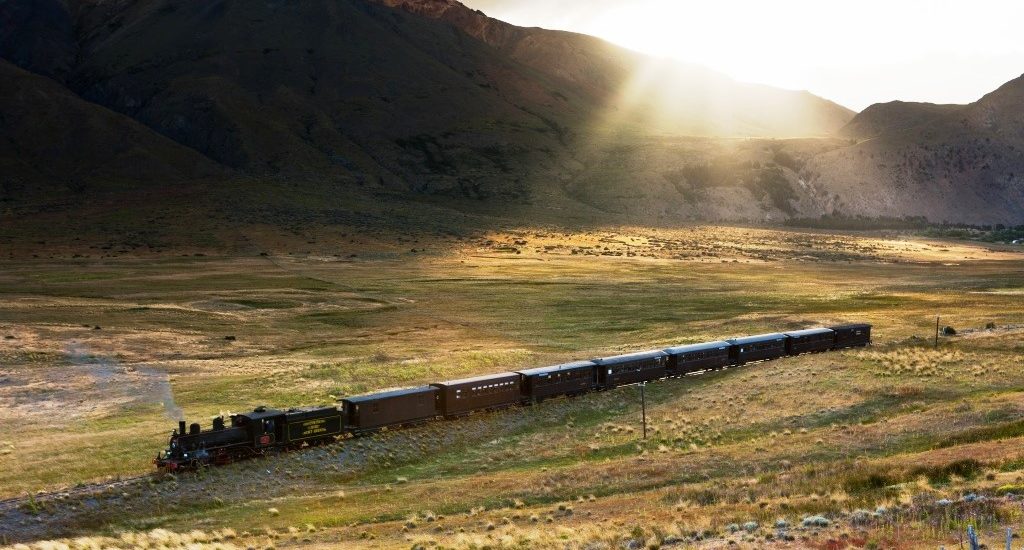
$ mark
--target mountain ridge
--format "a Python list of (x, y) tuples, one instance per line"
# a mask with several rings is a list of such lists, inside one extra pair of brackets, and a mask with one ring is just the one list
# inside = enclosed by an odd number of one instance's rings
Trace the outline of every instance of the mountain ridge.
[[(701, 220), (764, 223), (824, 215), (907, 217), (977, 223), (1024, 223), (1022, 86), (1015, 80), (966, 107), (897, 102), (874, 105), (858, 115), (806, 92), (739, 83), (707, 69), (643, 56), (587, 35), (516, 26), (489, 18), (452, 0), (357, 0), (172, 2), (164, 0), (11, 0), (0, 7), (8, 32), (0, 40), (1, 73), (14, 75), (2, 93), (22, 99), (0, 103), (0, 122), (8, 139), (0, 143), (0, 199), (16, 212), (56, 211), (69, 205), (87, 205), (95, 193), (113, 189), (127, 206), (174, 188), (198, 194), (190, 209), (231, 203), (233, 210), (219, 213), (229, 225), (258, 223), (257, 212), (275, 212), (272, 223), (360, 216), (388, 221), (391, 204), (436, 215), (436, 208), (532, 221), (563, 220), (664, 224)], [(59, 110), (43, 110), (29, 99), (41, 93), (60, 97)], [(79, 140), (57, 123), (64, 117), (77, 127)], [(116, 215), (96, 207), (90, 215)]]
[[(982, 223), (1002, 222), (1018, 224), (1024, 221), (1024, 75), (1006, 83), (998, 89), (967, 105), (945, 107), (922, 118), (918, 104), (906, 104), (902, 112), (890, 113), (894, 118), (917, 121), (912, 126), (892, 126), (873, 137), (851, 146), (824, 154), (814, 159), (808, 169), (818, 174), (813, 182), (845, 198), (833, 204), (839, 212), (850, 215), (896, 216), (923, 216), (935, 221)], [(863, 112), (870, 116), (871, 107)]]

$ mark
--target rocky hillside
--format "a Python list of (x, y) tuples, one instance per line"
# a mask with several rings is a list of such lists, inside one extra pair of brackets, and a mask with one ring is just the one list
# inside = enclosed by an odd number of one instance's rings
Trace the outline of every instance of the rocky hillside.
[(706, 68), (668, 60), (653, 59), (613, 45), (590, 36), (567, 32), (514, 26), (468, 8), (455, 0), (377, 0), (384, 4), (446, 22), (489, 45), (515, 61), (548, 75), (567, 81), (602, 107), (602, 119), (612, 113), (618, 123), (625, 121), (642, 125), (645, 129), (689, 135), (795, 137), (828, 135), (835, 132), (851, 119), (853, 111), (808, 93), (740, 83)]
[(828, 192), (828, 198), (820, 208), (850, 215), (883, 216), (924, 216), (933, 221), (981, 223), (1024, 223), (1024, 77), (1019, 77), (971, 104), (963, 106), (943, 106), (912, 104), (889, 104), (872, 106), (856, 117), (842, 132), (870, 139), (817, 156), (808, 163), (805, 174), (811, 185)]
[[(567, 33), (520, 28), (489, 19), (457, 3), (425, 0), (393, 6), (360, 0), (289, 2), (176, 2), (156, 0), (97, 2), (90, 0), (18, 0), (4, 5), (11, 30), (0, 45), (0, 54), (13, 63), (61, 82), (83, 99), (126, 116), (228, 168), (250, 173), (337, 178), (348, 183), (405, 187), (417, 191), (512, 197), (524, 195), (522, 165), (544, 173), (574, 135), (619, 106), (620, 93), (644, 58), (593, 38)], [(681, 110), (668, 126), (713, 135), (815, 135), (837, 130), (853, 113), (808, 94), (738, 85), (712, 72), (665, 75), (684, 80), (698, 102), (708, 93), (726, 92), (732, 120), (710, 121), (696, 103)], [(758, 116), (766, 103), (779, 103), (807, 114), (803, 117)], [(643, 126), (650, 111), (635, 105), (623, 125)]]
[(173, 1), (169, 0), (11, 0), (0, 5), (0, 70), (5, 78), (0, 85), (0, 204), (6, 214), (0, 222), (23, 232), (48, 211), (47, 228), (71, 205), (77, 221), (102, 215), (153, 229), (153, 219), (174, 219), (178, 202), (133, 223), (133, 213), (168, 189), (200, 219), (217, 219), (225, 228), (253, 222), (278, 226), (357, 218), (400, 224), (395, 208), (441, 223), (444, 210), (517, 221), (677, 223), (686, 220), (773, 221), (832, 213), (856, 215), (921, 215), (954, 221), (1021, 221), (1019, 150), (1021, 99), (1011, 85), (968, 107), (893, 103), (871, 107), (860, 115), (807, 93), (739, 83), (707, 69), (646, 57), (585, 35), (509, 25), (450, 0)]

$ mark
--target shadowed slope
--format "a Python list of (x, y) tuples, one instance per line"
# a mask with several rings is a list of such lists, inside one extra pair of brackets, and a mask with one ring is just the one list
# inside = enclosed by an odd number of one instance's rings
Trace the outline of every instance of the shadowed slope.
[(35, 197), (53, 198), (55, 193), (80, 192), (88, 181), (99, 179), (109, 182), (128, 181), (141, 182), (156, 178), (163, 182), (221, 174), (223, 169), (200, 154), (154, 133), (134, 120), (81, 99), (50, 79), (33, 74), (0, 60), (0, 104), (3, 108), (0, 124), (0, 194), (4, 199)]
[(785, 90), (768, 86), (739, 83), (713, 70), (676, 61), (652, 58), (614, 45), (594, 37), (570, 32), (519, 27), (491, 18), (454, 0), (379, 0), (383, 4), (398, 7), (410, 12), (445, 21), (525, 65), (567, 82), (602, 106), (601, 118), (612, 112), (616, 121), (648, 130), (704, 136), (752, 136), (799, 137), (829, 134), (838, 130), (853, 117), (853, 111), (806, 92)]

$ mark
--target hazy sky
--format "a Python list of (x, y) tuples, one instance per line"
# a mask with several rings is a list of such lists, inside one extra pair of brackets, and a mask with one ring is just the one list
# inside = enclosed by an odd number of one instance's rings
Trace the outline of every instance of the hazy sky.
[(470, 7), (481, 9), (489, 15), (519, 25), (569, 30), (595, 35), (637, 51), (710, 66), (739, 80), (795, 89), (805, 89), (859, 111), (871, 103), (896, 100), (967, 104), (1024, 72), (1024, 0), (929, 1), (925, 0), (619, 0), (462, 0)]

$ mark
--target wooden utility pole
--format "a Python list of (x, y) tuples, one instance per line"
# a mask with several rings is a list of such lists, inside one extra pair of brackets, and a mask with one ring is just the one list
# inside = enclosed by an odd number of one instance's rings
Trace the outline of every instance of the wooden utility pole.
[(935, 337), (934, 342), (934, 346), (936, 349), (938, 344), (939, 330), (940, 318), (938, 315), (936, 318)]
[(645, 404), (645, 388), (646, 382), (641, 382), (640, 386), (642, 413), (643, 437), (645, 440), (647, 437), (646, 407)]

